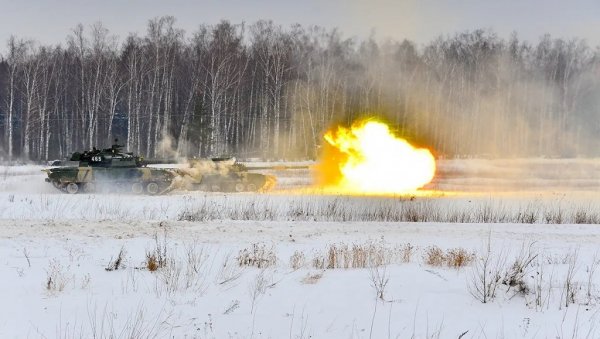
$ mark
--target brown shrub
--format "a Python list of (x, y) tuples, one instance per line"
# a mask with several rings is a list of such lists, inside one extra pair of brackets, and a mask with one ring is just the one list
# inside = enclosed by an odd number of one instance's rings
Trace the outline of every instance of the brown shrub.
[(326, 268), (329, 269), (333, 269), (339, 267), (338, 252), (336, 245), (331, 245), (329, 248), (327, 258), (327, 263)]
[(446, 257), (442, 249), (441, 249), (437, 246), (431, 246), (426, 249), (426, 250), (423, 256), (423, 259), (426, 264), (432, 266), (443, 266), (446, 261)]
[(149, 271), (153, 272), (157, 270), (159, 268), (159, 264), (155, 254), (150, 252), (146, 254), (146, 267)]
[(451, 249), (447, 251), (445, 257), (446, 257), (447, 265), (454, 268), (460, 268), (469, 265), (474, 259), (474, 254), (469, 252), (463, 248), (454, 248), (456, 249)]

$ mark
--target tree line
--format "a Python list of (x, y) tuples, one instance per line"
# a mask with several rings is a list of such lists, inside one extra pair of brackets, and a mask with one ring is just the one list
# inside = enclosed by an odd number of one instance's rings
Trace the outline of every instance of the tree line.
[(166, 157), (176, 153), (185, 156), (209, 156), (234, 155), (244, 158), (287, 159), (314, 159), (318, 154), (323, 132), (335, 124), (348, 124), (359, 118), (378, 117), (390, 123), (397, 133), (420, 145), (431, 147), (438, 156), (599, 156), (600, 150), (600, 50), (579, 39), (566, 40), (543, 36), (535, 43), (520, 40), (516, 33), (506, 40), (489, 30), (476, 30), (438, 38), (422, 46), (409, 41), (345, 38), (339, 30), (297, 25), (285, 28), (270, 21), (261, 21), (248, 25), (223, 21), (215, 25), (202, 25), (190, 35), (178, 28), (173, 17), (162, 17), (149, 20), (145, 35), (130, 34), (121, 42), (100, 23), (87, 27), (79, 25), (69, 34), (65, 45), (48, 45), (11, 37), (0, 60), (0, 157), (6, 160), (22, 159), (43, 160), (65, 157), (71, 152), (110, 145), (115, 137), (129, 150), (147, 157)]

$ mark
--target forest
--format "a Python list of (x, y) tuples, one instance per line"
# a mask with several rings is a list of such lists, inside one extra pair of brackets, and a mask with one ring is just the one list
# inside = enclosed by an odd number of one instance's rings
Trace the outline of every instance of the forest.
[(192, 33), (178, 28), (174, 16), (149, 19), (144, 36), (115, 37), (103, 24), (79, 25), (67, 34), (65, 45), (49, 45), (13, 36), (0, 51), (0, 161), (60, 159), (75, 151), (110, 146), (116, 137), (128, 150), (147, 157), (194, 156), (231, 156), (277, 160), (315, 159), (323, 142), (322, 133), (336, 124), (348, 125), (357, 119), (377, 117), (389, 123), (399, 135), (420, 146), (430, 147), (438, 157), (600, 157), (600, 49), (580, 39), (560, 39), (545, 35), (533, 42), (521, 40), (516, 32), (506, 39), (490, 30), (477, 30), (442, 36), (428, 43), (347, 37), (340, 30), (298, 25), (283, 27), (271, 21), (238, 24), (223, 21), (215, 25), (201, 25)]

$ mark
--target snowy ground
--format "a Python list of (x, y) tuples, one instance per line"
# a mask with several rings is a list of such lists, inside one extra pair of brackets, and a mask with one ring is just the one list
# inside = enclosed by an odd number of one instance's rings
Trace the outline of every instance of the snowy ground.
[[(45, 183), (39, 167), (0, 167), (0, 275), (2, 279), (0, 318), (0, 338), (176, 337), (182, 338), (457, 338), (466, 332), (462, 338), (600, 338), (600, 243), (598, 182), (600, 161), (521, 160), (511, 163), (493, 160), (446, 160), (432, 188), (443, 191), (430, 196), (404, 197), (345, 197), (297, 194), (310, 180), (307, 170), (277, 173), (281, 189), (270, 194), (210, 194), (182, 192), (160, 197), (124, 195), (64, 195)], [(149, 271), (149, 261), (159, 263), (157, 271)], [(120, 265), (114, 264), (122, 250)]]

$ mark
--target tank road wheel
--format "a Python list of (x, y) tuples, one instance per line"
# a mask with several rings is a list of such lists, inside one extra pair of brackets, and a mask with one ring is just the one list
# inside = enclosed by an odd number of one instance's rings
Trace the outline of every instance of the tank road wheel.
[(214, 192), (220, 192), (221, 190), (221, 188), (219, 184), (212, 184), (211, 187), (211, 191)]
[(257, 186), (255, 184), (251, 183), (247, 185), (247, 187), (248, 191), (255, 192), (257, 191)]
[(241, 183), (236, 183), (234, 187), (235, 191), (238, 192), (243, 192), (245, 190), (245, 186), (244, 183), (243, 183), (239, 182)]
[(83, 184), (83, 191), (86, 193), (92, 193), (96, 191), (96, 185), (94, 183), (90, 182)]
[(151, 182), (146, 185), (146, 192), (151, 195), (153, 195), (158, 194), (159, 190), (159, 186), (158, 184), (154, 182)]
[(142, 183), (136, 182), (132, 184), (131, 189), (132, 193), (137, 194), (142, 194), (144, 190)]
[(66, 192), (70, 194), (76, 194), (79, 190), (79, 186), (75, 183), (72, 182), (66, 185)]

